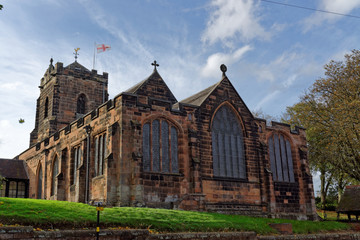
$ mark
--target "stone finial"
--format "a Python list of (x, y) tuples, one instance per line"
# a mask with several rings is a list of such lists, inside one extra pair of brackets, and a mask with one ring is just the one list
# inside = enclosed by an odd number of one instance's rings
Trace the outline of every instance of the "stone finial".
[(222, 71), (223, 75), (224, 78), (226, 76), (225, 72), (227, 71), (227, 68), (225, 64), (221, 64), (220, 69)]
[(50, 62), (48, 70), (49, 74), (50, 74), (52, 69), (54, 68), (53, 63), (53, 57), (52, 59), (51, 57)]

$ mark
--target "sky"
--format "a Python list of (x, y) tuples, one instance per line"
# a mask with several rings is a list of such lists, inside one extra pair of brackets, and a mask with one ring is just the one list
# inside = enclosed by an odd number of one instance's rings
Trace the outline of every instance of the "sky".
[[(343, 56), (359, 46), (360, 38), (360, 0), (275, 0), (278, 4), (262, 0), (137, 0), (129, 1), (107, 0), (36, 0), (30, 1), (9, 0), (0, 2), (3, 6), (0, 17), (0, 158), (13, 158), (28, 147), (30, 134), (35, 125), (36, 100), (40, 92), (38, 87), (52, 57), (55, 62), (61, 62), (66, 66), (74, 62), (74, 48), (80, 48), (78, 62), (87, 68), (93, 69), (94, 44), (111, 44), (111, 50), (96, 55), (95, 69), (100, 73), (109, 72), (109, 91), (110, 99), (146, 78), (153, 72), (151, 64), (155, 59), (160, 65), (157, 70), (179, 101), (188, 97), (221, 80), (220, 64), (226, 64), (228, 77), (251, 111), (260, 111), (275, 117), (280, 117), (287, 107), (295, 104), (316, 79), (323, 77), (324, 65), (331, 60), (343, 60)], [(349, 17), (281, 5), (288, 4), (359, 17)], [(315, 185), (318, 190), (318, 182), (315, 175)], [(20, 118), (24, 119), (25, 123), (19, 124)]]

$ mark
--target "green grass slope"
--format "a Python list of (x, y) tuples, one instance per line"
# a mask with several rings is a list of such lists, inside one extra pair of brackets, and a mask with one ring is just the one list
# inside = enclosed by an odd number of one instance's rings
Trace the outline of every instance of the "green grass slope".
[[(101, 213), (100, 221), (102, 227), (120, 227), (139, 228), (144, 229), (148, 228), (158, 232), (196, 232), (219, 231), (254, 231), (260, 234), (271, 234), (276, 233), (273, 229), (269, 227), (268, 223), (292, 223), (294, 233), (310, 233), (334, 231), (345, 230), (350, 228), (349, 224), (332, 221), (319, 222), (278, 219), (259, 218), (235, 215), (228, 215), (212, 213), (158, 209), (123, 207), (114, 207), (112, 208), (106, 208)], [(9, 224), (30, 225), (37, 228), (90, 228), (96, 226), (96, 208), (85, 204), (58, 201), (27, 199), (4, 198), (0, 198), (0, 223), (5, 224)]]

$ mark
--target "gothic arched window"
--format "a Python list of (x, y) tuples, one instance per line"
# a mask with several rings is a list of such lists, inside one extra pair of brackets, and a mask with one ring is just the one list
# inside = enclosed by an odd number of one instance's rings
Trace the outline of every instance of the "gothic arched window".
[(81, 147), (80, 145), (73, 148), (73, 154), (72, 152), (73, 157), (71, 163), (71, 172), (72, 170), (71, 184), (76, 184), (77, 176), (77, 170), (80, 164), (82, 157), (82, 152)]
[(284, 137), (284, 136), (280, 134), (274, 133), (268, 140), (269, 153), (271, 170), (273, 175), (273, 180), (283, 182), (295, 182), (292, 156), (291, 147), (289, 140)]
[(106, 133), (101, 133), (95, 137), (95, 176), (103, 175), (104, 173), (104, 166), (105, 159), (107, 155), (106, 138)]
[(41, 163), (39, 165), (37, 180), (37, 199), (41, 199), (42, 197), (42, 175), (43, 175)]
[(51, 196), (55, 194), (55, 188), (57, 187), (56, 184), (56, 178), (59, 172), (59, 166), (57, 157), (56, 156), (53, 163), (52, 176), (51, 192)]
[(238, 119), (234, 112), (228, 106), (224, 105), (216, 112), (213, 120), (212, 127), (212, 145), (213, 167), (213, 172), (214, 176), (222, 177), (241, 178), (245, 178), (246, 176), (245, 156), (244, 149), (244, 144), (242, 128)]
[(143, 125), (143, 139), (142, 143), (143, 147), (143, 169), (146, 171), (160, 172), (171, 173), (176, 173), (179, 171), (178, 164), (178, 132), (176, 128), (164, 120), (157, 120), (157, 119)]
[(44, 118), (47, 118), (48, 116), (48, 114), (49, 100), (47, 96), (45, 101), (44, 108)]
[(77, 102), (77, 113), (84, 114), (85, 114), (86, 110), (86, 96), (83, 94), (82, 94), (78, 97)]

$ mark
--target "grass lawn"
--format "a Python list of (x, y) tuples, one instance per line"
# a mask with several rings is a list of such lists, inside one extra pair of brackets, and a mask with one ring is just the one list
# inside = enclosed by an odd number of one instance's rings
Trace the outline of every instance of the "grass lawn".
[[(337, 219), (337, 213), (334, 211), (329, 211), (317, 210), (318, 215), (323, 219), (327, 220), (331, 220), (336, 221)], [(339, 220), (343, 220), (347, 221), (348, 219), (347, 214), (340, 214), (339, 219)], [(352, 216), (353, 220), (355, 217), (356, 216)]]
[[(114, 207), (112, 208), (106, 208), (101, 213), (100, 219), (102, 227), (122, 227), (148, 229), (158, 232), (196, 232), (219, 231), (254, 231), (260, 234), (270, 234), (277, 233), (267, 225), (270, 223), (292, 223), (294, 234), (336, 231), (350, 229), (350, 224), (331, 221), (315, 222), (278, 219), (259, 218), (235, 215), (229, 215), (201, 212), (143, 208), (121, 207)], [(45, 229), (54, 228), (93, 228), (96, 224), (96, 208), (85, 204), (59, 201), (7, 198), (0, 198), (0, 224), (9, 224), (30, 225), (36, 228), (41, 228)]]

